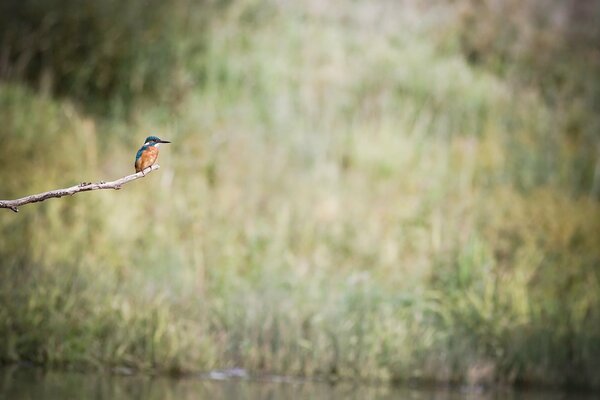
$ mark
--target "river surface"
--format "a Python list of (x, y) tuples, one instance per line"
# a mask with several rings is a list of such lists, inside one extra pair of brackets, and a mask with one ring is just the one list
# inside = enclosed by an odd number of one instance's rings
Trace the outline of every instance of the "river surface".
[(59, 400), (80, 399), (108, 399), (112, 400), (129, 399), (158, 399), (162, 400), (179, 399), (197, 399), (256, 400), (261, 399), (362, 400), (456, 400), (460, 399), (479, 400), (494, 400), (498, 399), (519, 400), (569, 400), (598, 398), (591, 395), (558, 393), (550, 391), (520, 392), (503, 390), (489, 391), (473, 389), (439, 389), (395, 388), (384, 385), (363, 385), (344, 383), (334, 385), (326, 383), (280, 378), (253, 380), (242, 377), (232, 378), (217, 374), (212, 379), (196, 377), (181, 378), (153, 377), (55, 371), (46, 371), (34, 368), (13, 367), (0, 369), (0, 399), (55, 399)]

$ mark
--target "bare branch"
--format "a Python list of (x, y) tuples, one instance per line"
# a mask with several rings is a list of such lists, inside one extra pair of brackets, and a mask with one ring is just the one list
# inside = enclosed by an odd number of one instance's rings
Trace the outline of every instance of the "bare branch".
[(0, 208), (8, 208), (15, 212), (18, 212), (18, 207), (26, 204), (44, 201), (50, 198), (59, 198), (65, 196), (69, 196), (81, 192), (104, 189), (110, 189), (119, 190), (125, 184), (134, 180), (141, 178), (155, 170), (160, 169), (159, 165), (155, 164), (148, 168), (144, 171), (129, 175), (111, 182), (97, 182), (99, 183), (84, 182), (78, 185), (62, 189), (59, 189), (28, 196), (14, 200), (0, 200)]

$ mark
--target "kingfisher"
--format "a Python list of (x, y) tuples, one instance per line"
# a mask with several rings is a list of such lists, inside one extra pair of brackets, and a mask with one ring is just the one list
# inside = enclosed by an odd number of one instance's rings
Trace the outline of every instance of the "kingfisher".
[(161, 143), (172, 143), (169, 141), (163, 140), (158, 137), (154, 136), (150, 136), (145, 139), (144, 145), (137, 152), (134, 165), (136, 173), (142, 172), (153, 165), (158, 157), (159, 153), (159, 147)]

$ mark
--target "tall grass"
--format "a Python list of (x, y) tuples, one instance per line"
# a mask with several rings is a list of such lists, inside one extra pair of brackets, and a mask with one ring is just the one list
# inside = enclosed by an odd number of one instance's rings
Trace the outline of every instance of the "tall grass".
[(514, 88), (510, 81), (469, 63), (460, 52), (439, 48), (436, 10), (392, 3), (321, 6), (237, 1), (216, 12), (208, 24), (205, 48), (185, 58), (185, 77), (193, 86), (175, 108), (143, 99), (126, 119), (102, 119), (80, 112), (70, 100), (48, 98), (15, 83), (0, 85), (0, 171), (3, 199), (82, 181), (108, 179), (131, 172), (133, 152), (149, 132), (174, 140), (160, 155), (161, 170), (116, 192), (85, 194), (24, 207), (19, 215), (1, 215), (0, 357), (4, 362), (26, 360), (46, 365), (98, 367), (125, 366), (148, 371), (194, 371), (239, 366), (254, 372), (371, 380), (562, 384), (597, 387), (600, 352), (599, 276), (600, 254), (600, 209), (591, 189), (594, 180), (573, 182), (572, 177), (598, 161), (572, 149), (569, 137), (556, 125), (558, 117), (539, 90)]

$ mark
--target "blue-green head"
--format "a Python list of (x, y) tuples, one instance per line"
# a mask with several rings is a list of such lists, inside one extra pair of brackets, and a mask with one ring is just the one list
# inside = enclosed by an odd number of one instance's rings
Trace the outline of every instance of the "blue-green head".
[(169, 141), (163, 140), (156, 136), (149, 136), (145, 139), (144, 144), (145, 145), (153, 145), (161, 143), (172, 143)]

